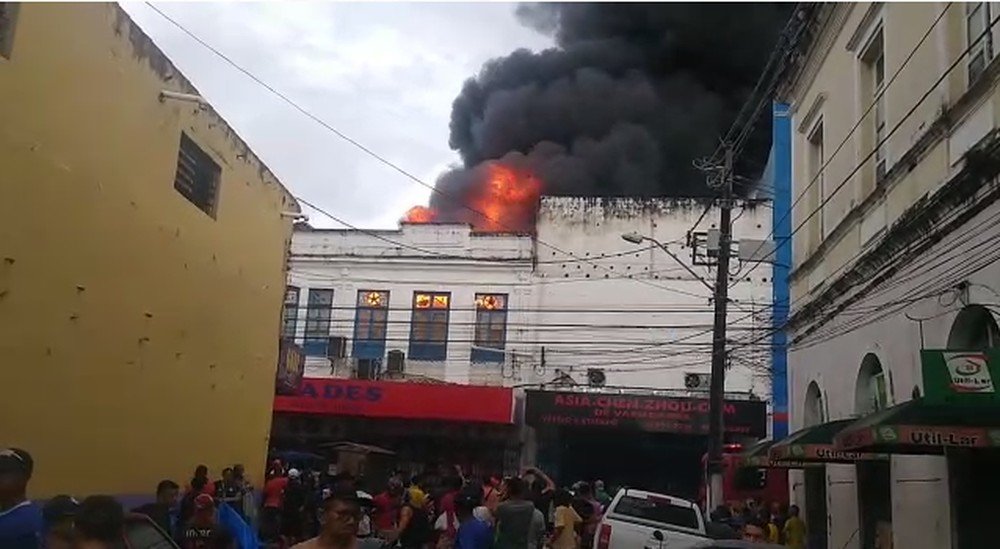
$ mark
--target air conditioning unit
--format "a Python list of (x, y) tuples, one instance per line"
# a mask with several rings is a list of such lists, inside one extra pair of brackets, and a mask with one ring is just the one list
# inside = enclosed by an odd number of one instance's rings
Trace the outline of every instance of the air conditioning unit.
[(357, 361), (356, 379), (374, 380), (378, 379), (381, 369), (381, 359), (359, 358)]
[(327, 352), (327, 358), (334, 359), (342, 358), (346, 357), (347, 343), (347, 338), (340, 336), (333, 336), (329, 338)]
[(711, 377), (710, 374), (704, 373), (685, 373), (684, 378), (685, 388), (691, 390), (709, 390), (711, 381)]
[(595, 387), (603, 387), (606, 383), (606, 375), (603, 369), (590, 368), (592, 369), (588, 369), (587, 374), (588, 385)]
[(389, 350), (388, 355), (386, 373), (389, 378), (392, 379), (400, 378), (404, 375), (405, 357), (405, 353), (400, 350)]

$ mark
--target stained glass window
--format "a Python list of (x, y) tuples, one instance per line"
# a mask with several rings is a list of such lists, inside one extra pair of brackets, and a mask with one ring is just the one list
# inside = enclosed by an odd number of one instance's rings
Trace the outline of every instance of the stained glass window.
[(411, 323), (409, 358), (416, 360), (445, 360), (447, 353), (447, 346), (450, 305), (450, 294), (442, 292), (415, 292), (414, 296)]
[(476, 319), (474, 346), (471, 359), (475, 362), (501, 362), (505, 359), (503, 351), (506, 341), (507, 313), (507, 294), (477, 294), (475, 299)]

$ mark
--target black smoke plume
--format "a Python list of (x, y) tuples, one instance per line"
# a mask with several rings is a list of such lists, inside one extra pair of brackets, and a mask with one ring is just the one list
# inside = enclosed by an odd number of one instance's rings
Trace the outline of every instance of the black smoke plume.
[[(537, 53), (524, 50), (487, 62), (476, 76), (466, 81), (453, 104), (450, 126), (450, 146), (459, 152), (465, 166), (442, 175), (436, 185), (445, 192), (432, 195), (431, 206), (442, 220), (468, 220), (469, 212), (455, 201), (469, 195), (473, 186), (483, 183), (475, 167), (488, 160), (503, 160), (531, 168), (542, 182), (545, 195), (618, 196), (706, 196), (705, 175), (692, 166), (694, 160), (712, 154), (747, 98), (793, 9), (793, 4), (729, 3), (666, 4), (531, 3), (519, 5), (515, 12), (522, 23), (554, 37), (558, 47)], [(753, 179), (762, 172), (770, 141), (769, 113), (765, 110), (737, 165), (738, 174)]]

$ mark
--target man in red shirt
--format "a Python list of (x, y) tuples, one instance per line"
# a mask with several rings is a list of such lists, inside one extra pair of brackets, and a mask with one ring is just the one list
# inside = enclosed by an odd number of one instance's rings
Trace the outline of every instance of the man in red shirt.
[(373, 499), (373, 503), (375, 507), (374, 525), (377, 532), (381, 532), (390, 531), (395, 529), (398, 518), (399, 511), (402, 503), (403, 489), (402, 481), (397, 477), (391, 477), (388, 482), (386, 490), (377, 495)]
[(263, 488), (263, 507), (261, 519), (261, 536), (268, 541), (278, 540), (281, 530), (281, 517), (284, 501), (284, 493), (289, 481), (288, 477), (281, 472), (268, 477)]

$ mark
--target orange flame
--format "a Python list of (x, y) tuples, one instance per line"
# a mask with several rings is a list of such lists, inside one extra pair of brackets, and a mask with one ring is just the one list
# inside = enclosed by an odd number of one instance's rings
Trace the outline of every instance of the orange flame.
[[(532, 230), (533, 221), (542, 186), (540, 180), (528, 171), (496, 162), (490, 162), (474, 168), (478, 179), (475, 188), (469, 190), (466, 206), (469, 208), (459, 207), (455, 213), (458, 217), (444, 221), (470, 222), (476, 231), (489, 232), (522, 232)], [(440, 220), (439, 212), (431, 208), (423, 206), (414, 206), (408, 210), (401, 221), (409, 223), (428, 223)], [(445, 217), (451, 217), (446, 212)]]
[(429, 223), (435, 221), (437, 216), (435, 211), (427, 207), (418, 205), (411, 208), (405, 213), (402, 219), (403, 222), (414, 223)]
[(493, 162), (486, 166), (487, 176), (486, 184), (477, 192), (470, 206), (482, 214), (478, 223), (474, 223), (476, 230), (492, 232), (511, 231), (521, 231), (529, 229), (541, 190), (540, 181), (527, 171), (519, 171), (512, 167)]

